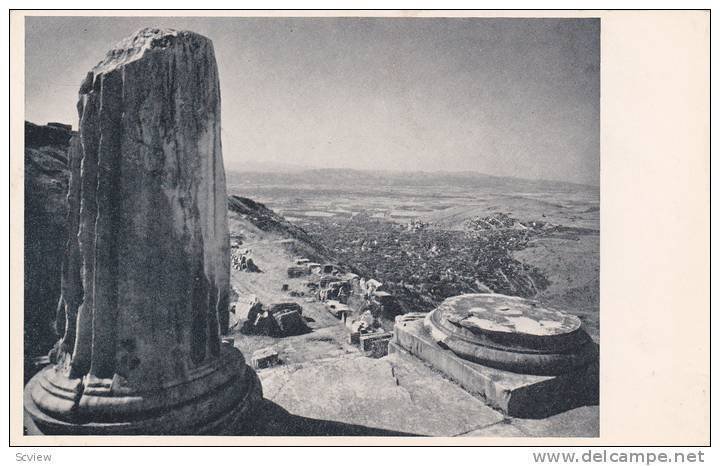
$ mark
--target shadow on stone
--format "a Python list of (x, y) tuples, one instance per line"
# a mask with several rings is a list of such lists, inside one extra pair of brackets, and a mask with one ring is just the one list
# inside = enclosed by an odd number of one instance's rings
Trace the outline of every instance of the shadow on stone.
[(277, 338), (301, 335), (311, 332), (311, 328), (307, 326), (306, 319), (302, 313), (302, 307), (295, 302), (275, 303), (265, 307), (261, 302), (256, 302), (249, 311), (247, 317), (240, 330), (240, 333), (246, 335), (265, 335)]
[(254, 414), (256, 422), (238, 435), (259, 436), (381, 436), (385, 437), (402, 436), (418, 436), (414, 434), (334, 421), (309, 418), (292, 414), (274, 402), (264, 399), (256, 408)]
[[(599, 406), (599, 367), (597, 363), (592, 363), (582, 371), (582, 376), (573, 375), (557, 377), (553, 385), (553, 389), (549, 390), (542, 384), (529, 385), (518, 390), (510, 400), (508, 406), (509, 412), (522, 412), (522, 418), (533, 419), (543, 419), (553, 415), (584, 406)], [(556, 393), (562, 393), (564, 396), (557, 396)]]
[[(566, 372), (553, 375), (536, 375), (511, 371), (478, 363), (461, 357), (448, 348), (447, 339), (434, 339), (424, 322), (428, 320), (426, 314), (414, 313), (405, 315), (397, 319), (394, 329), (394, 338), (389, 345), (389, 352), (395, 354), (402, 358), (418, 358), (458, 384), (471, 394), (478, 397), (492, 407), (511, 417), (530, 419), (542, 419), (565, 411), (583, 406), (598, 405), (599, 379), (598, 363), (596, 359)], [(586, 343), (588, 354), (597, 355), (599, 350), (595, 343)]]

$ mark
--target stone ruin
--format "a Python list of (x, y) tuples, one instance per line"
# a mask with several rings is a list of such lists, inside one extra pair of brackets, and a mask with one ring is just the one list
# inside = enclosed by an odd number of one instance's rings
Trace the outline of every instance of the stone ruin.
[(249, 249), (240, 250), (236, 248), (232, 248), (231, 257), (231, 264), (232, 268), (239, 271), (243, 271), (251, 273), (257, 273), (262, 272), (256, 264), (252, 257), (252, 251)]
[(346, 280), (337, 280), (327, 283), (327, 286), (321, 288), (319, 292), (319, 300), (321, 301), (336, 300), (343, 304), (347, 304), (349, 296), (351, 292), (351, 284)]
[(563, 311), (543, 306), (533, 300), (497, 294), (467, 294), (448, 298), (430, 313), (411, 313), (397, 317), (389, 352), (417, 357), (457, 382), (468, 391), (478, 395), (500, 411), (515, 417), (540, 418), (582, 405), (596, 403), (598, 395), (598, 347), (584, 330), (578, 318)]
[(299, 266), (291, 266), (287, 268), (287, 274), (288, 278), (298, 278), (303, 276), (309, 274), (308, 268), (307, 267)]
[(253, 353), (251, 360), (252, 360), (252, 364), (255, 369), (262, 369), (272, 367), (281, 364), (277, 350), (271, 347), (261, 349), (257, 350)]
[[(145, 29), (119, 43), (85, 78), (78, 94), (79, 132), (70, 142), (67, 232), (57, 324), (61, 337), (51, 352), (51, 364), (28, 381), (24, 394), (27, 432), (61, 435), (148, 434), (158, 435), (239, 434), (248, 426), (252, 408), (263, 398), (259, 380), (231, 340), (220, 338), (228, 324), (230, 266), (254, 272), (256, 267), (247, 253), (230, 254), (225, 182), (220, 136), (220, 91), (212, 43), (200, 35), (184, 31)], [(290, 278), (322, 273), (317, 291), (333, 315), (346, 321), (352, 341), (373, 358), (391, 352), (420, 358), (506, 414), (522, 417), (543, 417), (597, 396), (597, 347), (584, 332), (577, 317), (520, 298), (486, 294), (451, 297), (429, 314), (412, 313), (397, 317), (394, 333), (385, 331), (376, 319), (379, 310), (397, 305), (376, 280), (360, 280), (357, 291), (336, 265), (299, 260), (287, 271)], [(279, 336), (301, 333), (307, 329), (298, 303), (276, 303), (265, 308), (259, 302), (250, 310), (248, 322), (258, 331)], [(259, 369), (281, 363), (276, 350), (267, 348), (254, 352), (251, 363)], [(353, 319), (346, 294), (357, 294), (364, 304)], [(487, 228), (517, 228), (498, 218)]]
[(28, 432), (50, 434), (236, 434), (247, 426), (248, 413), (262, 397), (259, 381), (238, 350), (221, 342), (221, 331), (227, 327), (230, 263), (226, 192), (220, 134), (220, 94), (217, 68), (211, 40), (188, 31), (145, 29), (120, 42), (84, 79), (78, 96), (79, 134), (71, 145), (67, 245), (62, 269), (61, 300), (57, 321), (61, 336), (50, 356), (52, 363), (26, 384), (24, 404), (29, 417)]
[(381, 290), (383, 284), (373, 279), (366, 280), (353, 273), (342, 273), (335, 265), (329, 264), (328, 268), (322, 271), (316, 290), (319, 301), (324, 303), (327, 311), (336, 318), (342, 320), (349, 331), (349, 343), (358, 346), (367, 355), (371, 357), (381, 357), (388, 354), (388, 343), (394, 334), (383, 329), (379, 319), (383, 314), (400, 312), (395, 298), (389, 293)]
[(274, 303), (268, 306), (263, 305), (260, 301), (256, 301), (250, 308), (246, 319), (241, 330), (244, 334), (264, 335), (278, 337), (284, 337), (306, 333), (309, 329), (303, 317), (303, 310), (301, 306), (294, 302), (290, 302)]

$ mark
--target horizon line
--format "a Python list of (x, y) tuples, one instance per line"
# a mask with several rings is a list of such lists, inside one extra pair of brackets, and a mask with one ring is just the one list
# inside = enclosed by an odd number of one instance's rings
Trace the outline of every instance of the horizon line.
[(295, 165), (287, 165), (288, 170), (284, 172), (278, 172), (271, 169), (252, 169), (246, 170), (226, 167), (226, 172), (264, 174), (280, 175), (311, 171), (329, 170), (338, 171), (344, 170), (348, 171), (390, 173), (395, 174), (418, 174), (441, 175), (464, 174), (477, 175), (494, 178), (505, 178), (536, 182), (544, 182), (559, 183), (584, 186), (595, 188), (600, 188), (600, 184), (594, 184), (583, 182), (542, 178), (530, 178), (514, 175), (502, 175), (490, 174), (475, 170), (436, 170), (432, 171), (424, 170), (407, 170), (392, 168), (361, 168), (339, 167), (302, 167)]

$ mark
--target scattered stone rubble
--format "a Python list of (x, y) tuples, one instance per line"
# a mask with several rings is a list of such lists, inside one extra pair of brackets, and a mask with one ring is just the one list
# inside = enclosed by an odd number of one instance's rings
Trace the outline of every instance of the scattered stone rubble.
[[(306, 258), (300, 257), (293, 260), (294, 264), (287, 268), (288, 278), (298, 278), (307, 277), (304, 290), (292, 289), (292, 283), (282, 283), (280, 290), (292, 297), (304, 297), (309, 302), (317, 300), (323, 303), (328, 313), (344, 322), (350, 333), (349, 338), (350, 343), (356, 345), (370, 357), (381, 357), (387, 354), (389, 341), (393, 333), (386, 331), (381, 324), (381, 316), (393, 316), (400, 311), (400, 306), (394, 296), (383, 288), (383, 283), (371, 278), (367, 279), (356, 274), (344, 271), (340, 266), (331, 263), (321, 264), (313, 262)], [(277, 303), (266, 306), (256, 300), (251, 306), (241, 331), (245, 333), (283, 337), (305, 333), (308, 329), (302, 314), (302, 307), (294, 302)], [(240, 254), (251, 254), (248, 249)]]
[(292, 266), (288, 267), (287, 272), (288, 278), (298, 278), (308, 274), (308, 270), (307, 267), (299, 266)]
[(341, 320), (345, 320), (351, 311), (348, 305), (339, 301), (333, 300), (328, 300), (324, 302), (329, 313), (335, 317)]
[(252, 273), (257, 273), (261, 272), (250, 255), (253, 253), (250, 249), (245, 249), (241, 251), (238, 251), (237, 248), (232, 248), (231, 257), (231, 266), (236, 270), (240, 271), (244, 271)]
[(308, 283), (308, 288), (316, 290), (319, 301), (324, 302), (327, 311), (336, 318), (342, 320), (350, 331), (349, 342), (360, 347), (369, 357), (381, 357), (387, 354), (388, 343), (392, 336), (392, 332), (386, 332), (381, 325), (380, 318), (384, 313), (395, 312), (400, 309), (392, 294), (382, 290), (382, 283), (373, 279), (365, 279), (353, 273), (345, 273), (337, 266), (327, 263), (323, 268), (321, 276), (316, 286), (313, 282)]
[(319, 294), (319, 298), (321, 301), (336, 300), (343, 304), (347, 304), (349, 295), (351, 292), (351, 285), (345, 280), (330, 281), (325, 288), (321, 288)]
[[(294, 258), (294, 264), (287, 268), (288, 278), (308, 277), (304, 290), (291, 289), (291, 283), (284, 283), (280, 286), (282, 291), (293, 297), (304, 297), (309, 303), (316, 299), (324, 304), (327, 311), (336, 318), (343, 321), (350, 331), (350, 342), (359, 346), (369, 357), (381, 357), (387, 354), (387, 342), (392, 336), (392, 332), (385, 331), (380, 322), (380, 316), (389, 313), (393, 315), (399, 311), (399, 306), (393, 295), (383, 289), (383, 284), (377, 280), (361, 278), (357, 274), (346, 272), (338, 265), (329, 263), (323, 264), (311, 262), (308, 258)], [(307, 327), (302, 316), (302, 309), (297, 303), (291, 302), (274, 304), (266, 307), (257, 301), (251, 308), (242, 330), (246, 333), (276, 336), (287, 336), (307, 332)]]
[(302, 315), (302, 308), (299, 304), (292, 302), (275, 303), (266, 307), (259, 301), (255, 301), (248, 312), (247, 318), (243, 325), (241, 332), (248, 334), (269, 335), (267, 336), (282, 337), (296, 335), (307, 332), (308, 328)]
[(270, 304), (269, 313), (276, 328), (280, 335), (293, 335), (302, 333), (308, 329), (302, 316), (302, 307), (298, 304), (294, 302), (279, 303)]
[(393, 336), (393, 332), (372, 332), (374, 333), (362, 334), (359, 337), (359, 344), (360, 348), (368, 357), (379, 358), (386, 356), (388, 353), (389, 344)]
[(321, 270), (322, 266), (321, 264), (313, 262), (310, 262), (306, 264), (306, 266), (310, 273), (319, 274)]

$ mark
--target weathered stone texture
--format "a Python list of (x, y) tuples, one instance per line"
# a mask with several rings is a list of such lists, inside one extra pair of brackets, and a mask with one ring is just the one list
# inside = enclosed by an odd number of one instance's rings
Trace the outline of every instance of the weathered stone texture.
[(480, 397), (484, 402), (510, 416), (522, 418), (542, 418), (584, 405), (594, 405), (598, 403), (598, 367), (597, 362), (557, 375), (536, 375), (519, 373), (482, 365), (460, 357), (445, 347), (438, 344), (423, 325), (423, 318), (412, 312), (410, 315), (397, 317), (394, 329), (394, 337), (389, 346), (389, 353), (395, 353), (399, 357), (418, 358), (457, 383), (470, 393)]
[(24, 192), (24, 339), (25, 381), (37, 371), (32, 360), (46, 354), (55, 341), (53, 318), (60, 294), (60, 279), (65, 241), (67, 234), (66, 226), (68, 181), (69, 175), (67, 152), (73, 134), (69, 128), (52, 125), (41, 126), (25, 121)]
[[(68, 245), (70, 268), (80, 267), (81, 291), (66, 272), (62, 294), (69, 317), (79, 312), (79, 325), (92, 325), (92, 339), (75, 341), (70, 365), (74, 374), (90, 372), (101, 379), (119, 374), (130, 387), (137, 382), (158, 385), (182, 375), (187, 361), (193, 367), (219, 355), (219, 317), (227, 313), (229, 243), (226, 214), (225, 183), (220, 141), (220, 101), (217, 71), (211, 41), (190, 32), (145, 30), (119, 43), (87, 76), (82, 85), (78, 107), (80, 122), (80, 144), (70, 158), (76, 160), (71, 177), (79, 179), (70, 195), (71, 209), (79, 217), (70, 221), (71, 230), (77, 224), (78, 245)], [(85, 295), (83, 303), (76, 309), (79, 294)]]
[(426, 317), (425, 325), (432, 337), (442, 346), (448, 348), (461, 357), (484, 365), (526, 374), (557, 375), (582, 367), (597, 359), (597, 347), (581, 326), (580, 319), (563, 311), (542, 306), (539, 302), (522, 298), (497, 294), (465, 294), (446, 299)]
[[(72, 380), (85, 377), (82, 395), (94, 394), (94, 390), (107, 390), (111, 395), (160, 392), (168, 399), (125, 400), (118, 404), (134, 410), (155, 409), (168, 403), (184, 403), (213, 386), (224, 385), (215, 404), (236, 403), (242, 392), (223, 399), (223, 390), (231, 390), (230, 378), (241, 380), (245, 366), (240, 355), (221, 354), (220, 333), (227, 327), (230, 262), (225, 179), (220, 138), (220, 96), (217, 69), (211, 40), (187, 31), (145, 29), (120, 42), (87, 76), (81, 85), (78, 106), (80, 121), (78, 142), (71, 147), (67, 254), (63, 272), (61, 305), (63, 311), (59, 321), (66, 331), (54, 354), (55, 376)], [(91, 395), (87, 397), (87, 416), (100, 416)], [(76, 402), (82, 412), (85, 395)], [(187, 388), (174, 390), (185, 383)]]

